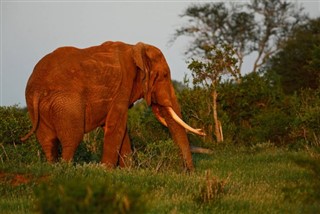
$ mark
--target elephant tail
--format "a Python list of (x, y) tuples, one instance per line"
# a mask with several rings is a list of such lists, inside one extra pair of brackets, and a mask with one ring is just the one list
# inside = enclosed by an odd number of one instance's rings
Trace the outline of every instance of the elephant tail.
[(32, 123), (33, 125), (31, 130), (23, 137), (22, 136), (20, 140), (23, 142), (25, 141), (37, 130), (39, 121), (39, 106), (40, 94), (36, 93), (33, 100), (33, 107), (34, 121), (32, 121)]

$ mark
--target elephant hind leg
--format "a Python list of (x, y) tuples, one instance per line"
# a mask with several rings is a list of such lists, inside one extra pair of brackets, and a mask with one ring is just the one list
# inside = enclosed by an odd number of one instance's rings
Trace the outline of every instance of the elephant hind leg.
[(78, 146), (81, 142), (83, 138), (83, 132), (79, 132), (78, 130), (72, 130), (71, 128), (69, 135), (67, 134), (59, 137), (61, 143), (62, 149), (62, 159), (66, 161), (72, 161), (73, 158), (75, 153)]
[(66, 161), (70, 161), (72, 160), (76, 150), (82, 139), (84, 134), (85, 120), (85, 115), (84, 117), (85, 109), (80, 95), (76, 93), (75, 94), (71, 93), (64, 93), (64, 94), (56, 98), (53, 106), (52, 107), (52, 116), (54, 124), (55, 129), (62, 148), (62, 159)]
[(58, 147), (59, 143), (57, 138), (53, 130), (46, 126), (42, 123), (40, 123), (37, 131), (36, 134), (39, 141), (45, 154), (47, 161), (51, 163), (56, 162), (58, 159)]
[(57, 135), (59, 140), (61, 144), (62, 150), (62, 159), (66, 161), (72, 161), (72, 160), (77, 148), (81, 142), (83, 138), (84, 134), (84, 124), (83, 117), (84, 116), (80, 115), (75, 118), (69, 118), (69, 120), (65, 120), (64, 118), (60, 117), (55, 121), (57, 121), (55, 127), (56, 125)]

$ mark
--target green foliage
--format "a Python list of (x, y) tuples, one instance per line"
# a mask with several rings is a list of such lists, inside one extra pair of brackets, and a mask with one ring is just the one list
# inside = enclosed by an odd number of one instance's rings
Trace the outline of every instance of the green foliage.
[[(277, 81), (273, 76), (263, 75), (256, 73), (251, 73), (243, 77), (241, 83), (236, 83), (229, 81), (222, 83), (217, 90), (219, 91), (219, 96), (217, 101), (218, 105), (218, 112), (222, 122), (225, 138), (228, 142), (250, 144), (269, 141), (278, 142), (282, 142), (290, 129), (289, 123), (293, 119), (291, 109), (291, 105), (285, 97)], [(208, 100), (210, 93), (206, 89), (197, 87), (192, 89), (187, 89), (181, 92), (179, 98), (181, 100), (182, 110), (187, 122), (196, 127), (204, 127), (207, 134), (206, 139), (210, 141), (210, 135), (212, 135), (212, 125), (214, 122), (212, 118), (211, 104)]]
[(48, 183), (44, 183), (35, 189), (36, 205), (36, 211), (40, 213), (140, 213), (145, 211), (144, 202), (141, 197), (141, 193), (127, 185), (114, 184), (111, 180), (99, 178), (88, 178), (78, 175), (71, 179)]
[[(310, 182), (308, 184), (304, 183), (295, 182), (291, 185), (285, 188), (284, 189), (285, 196), (286, 200), (294, 201), (298, 200), (310, 204), (314, 204), (320, 201), (320, 152), (319, 148), (309, 150), (310, 155), (306, 157), (295, 157), (294, 160), (296, 164), (302, 168), (306, 169), (308, 173), (306, 176)], [(316, 212), (316, 208), (312, 206), (304, 210), (309, 213)]]
[(41, 147), (36, 141), (36, 140), (31, 141), (31, 142), (23, 144), (4, 144), (0, 143), (0, 164), (3, 163), (1, 164), (11, 161), (9, 162), (20, 163), (34, 163), (38, 162), (45, 161), (45, 158)]
[(74, 161), (77, 162), (86, 162), (84, 163), (93, 162), (98, 162), (101, 160), (102, 154), (104, 135), (104, 133), (103, 128), (99, 127), (89, 133), (85, 134), (85, 135), (82, 142), (78, 147), (74, 157)]
[(172, 140), (168, 140), (164, 141), (153, 142), (146, 144), (144, 148), (138, 149), (134, 155), (136, 159), (138, 169), (139, 168), (144, 168), (153, 169), (157, 172), (162, 171), (166, 171), (170, 169), (174, 169), (180, 172), (183, 166), (181, 158), (183, 158), (179, 154), (179, 150)]
[(34, 136), (29, 139), (27, 143), (21, 143), (20, 138), (30, 131), (32, 125), (27, 114), (26, 110), (21, 108), (17, 106), (12, 106), (10, 107), (0, 107), (0, 163), (3, 163), (7, 161), (18, 162), (26, 162), (24, 163), (33, 162), (37, 162), (43, 160), (43, 155), (40, 146), (37, 142)]
[(229, 177), (223, 180), (221, 180), (218, 178), (214, 176), (212, 176), (210, 171), (205, 171), (205, 178), (202, 182), (202, 183), (199, 187), (200, 190), (198, 195), (193, 196), (198, 203), (205, 203), (216, 202), (223, 197), (223, 194), (226, 194), (227, 190), (226, 189), (227, 182), (228, 184)]
[(17, 106), (12, 106), (10, 107), (0, 107), (0, 143), (12, 143), (10, 144), (19, 143), (20, 141), (20, 137), (24, 136), (31, 128), (31, 123), (27, 115), (26, 111), (22, 109)]
[(294, 104), (294, 108), (295, 116), (293, 124), (293, 129), (291, 133), (291, 137), (297, 141), (302, 140), (308, 143), (314, 143), (319, 146), (318, 141), (320, 137), (319, 132), (320, 134), (320, 89), (316, 90), (304, 90), (297, 94), (293, 96)]
[[(265, 142), (269, 140), (276, 143), (294, 144), (301, 140), (307, 142), (311, 142), (315, 140), (314, 134), (318, 133), (319, 117), (319, 96), (317, 91), (302, 91), (299, 95), (289, 96), (284, 95), (279, 87), (279, 85), (272, 90), (272, 88), (267, 88), (270, 82), (264, 86), (266, 86), (264, 90), (258, 90), (260, 93), (264, 91), (266, 95), (255, 95), (258, 99), (263, 98), (257, 103), (261, 103), (260, 108), (247, 109), (247, 112), (253, 113), (248, 119), (251, 125), (249, 130), (251, 135), (255, 137), (256, 141)], [(247, 99), (246, 95), (243, 99)]]
[(256, 57), (252, 66), (254, 72), (258, 71), (258, 68), (265, 64), (270, 56), (280, 49), (282, 42), (285, 41), (292, 29), (299, 24), (304, 22), (306, 18), (301, 9), (297, 9), (293, 3), (287, 1), (271, 0), (267, 1), (263, 0), (256, 0), (243, 3), (233, 2), (229, 4), (219, 2), (200, 4), (192, 4), (180, 15), (187, 18), (188, 22), (177, 29), (174, 35), (173, 41), (182, 36), (187, 36), (192, 38), (191, 42), (187, 51), (191, 55), (204, 56), (206, 47), (217, 44), (226, 43), (234, 47), (240, 63), (239, 67), (241, 68), (244, 57), (256, 52)]
[(273, 76), (263, 75), (256, 73), (252, 73), (243, 77), (241, 84), (228, 83), (221, 85), (220, 101), (221, 107), (225, 113), (230, 125), (235, 126), (232, 128), (226, 129), (234, 131), (234, 133), (227, 133), (233, 136), (232, 138), (235, 142), (248, 144), (271, 141), (276, 143), (283, 142), (283, 136), (289, 131), (290, 115), (291, 114), (287, 103), (277, 81)]
[(192, 143), (190, 144), (197, 144), (202, 141), (202, 139), (206, 142), (214, 142), (213, 136), (212, 105), (210, 100), (211, 94), (209, 90), (198, 87), (196, 87), (192, 89), (187, 87), (178, 94), (178, 98), (180, 102), (182, 114), (184, 119), (187, 123), (193, 127), (198, 127), (203, 129), (206, 134), (207, 135), (203, 138), (193, 135), (188, 135)]
[[(223, 43), (220, 47), (214, 45), (205, 47), (205, 58), (201, 60), (194, 60), (187, 66), (191, 71), (193, 83), (195, 87), (204, 87), (204, 90), (209, 92), (211, 94), (205, 97), (209, 112), (210, 112), (212, 108), (212, 114), (214, 127), (212, 129), (213, 125), (205, 126), (205, 130), (209, 131), (208, 135), (212, 136), (212, 131), (214, 134), (217, 142), (223, 141), (223, 134), (221, 128), (221, 123), (219, 119), (217, 108), (217, 98), (219, 90), (218, 89), (222, 78), (227, 76), (231, 76), (239, 82), (241, 77), (239, 67), (238, 69), (237, 60), (234, 56), (235, 55), (235, 51), (231, 46)], [(208, 140), (212, 141), (211, 136)]]
[(223, 43), (220, 47), (213, 45), (204, 47), (205, 53), (205, 58), (201, 60), (194, 60), (187, 66), (191, 71), (192, 76), (193, 84), (197, 86), (199, 85), (211, 89), (216, 89), (216, 88), (220, 82), (222, 77), (226, 75), (230, 75), (236, 79), (239, 80), (241, 76), (239, 69), (237, 65), (238, 60), (234, 57), (235, 51), (231, 46)]
[(309, 20), (306, 24), (299, 27), (294, 30), (289, 38), (283, 45), (282, 50), (273, 57), (270, 63), (269, 68), (272, 72), (276, 72), (280, 76), (283, 89), (286, 93), (291, 94), (300, 90), (308, 88), (315, 89), (319, 88), (320, 80), (320, 73), (319, 69), (320, 53), (319, 49), (320, 45), (320, 18), (313, 20)]
[(138, 101), (134, 106), (134, 107), (129, 110), (128, 117), (128, 127), (129, 135), (133, 145), (137, 148), (143, 148), (149, 143), (166, 140), (170, 139), (170, 135), (168, 129), (161, 124), (157, 120), (154, 115), (150, 107), (148, 107), (145, 101)]
[(263, 111), (252, 118), (250, 131), (247, 134), (251, 133), (251, 137), (248, 136), (251, 143), (255, 143), (264, 142), (270, 141), (279, 144), (277, 145), (284, 143), (288, 143), (287, 139), (286, 139), (288, 135), (288, 131), (290, 131), (290, 125), (292, 118), (285, 112), (281, 111), (281, 109), (270, 109)]
[(311, 213), (319, 210), (318, 189), (318, 151), (311, 147), (307, 150), (292, 151), (285, 148), (276, 148), (271, 142), (248, 147), (221, 144), (214, 147), (214, 155), (194, 155), (196, 171), (190, 174), (186, 174), (180, 171), (176, 173), (174, 161), (166, 170), (157, 171), (153, 168), (138, 168), (107, 170), (101, 164), (74, 164), (60, 163), (52, 165), (44, 163), (13, 163), (9, 161), (5, 162), (6, 166), (0, 165), (0, 210), (4, 213), (28, 213), (32, 212), (45, 213), (102, 213), (220, 213)]
[[(320, 99), (319, 90), (305, 90), (295, 95), (287, 95), (283, 93), (278, 77), (269, 73), (252, 73), (243, 76), (241, 83), (236, 83), (229, 81), (224, 82), (219, 86), (218, 109), (223, 128), (225, 139), (227, 142), (238, 143), (249, 145), (270, 141), (279, 145), (289, 145), (311, 143), (315, 142), (320, 138), (318, 134), (320, 125), (319, 118)], [(186, 122), (195, 127), (200, 127), (204, 129), (207, 134), (203, 141), (214, 142), (212, 130), (213, 123), (211, 106), (208, 100), (210, 93), (207, 89), (198, 87), (184, 89), (179, 95), (182, 111)], [(202, 139), (194, 136), (189, 136), (193, 144)]]

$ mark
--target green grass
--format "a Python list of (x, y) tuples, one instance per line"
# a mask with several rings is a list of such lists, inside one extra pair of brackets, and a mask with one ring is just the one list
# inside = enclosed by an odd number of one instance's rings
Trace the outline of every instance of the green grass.
[[(277, 148), (269, 144), (261, 144), (254, 147), (238, 147), (234, 145), (227, 145), (215, 146), (213, 155), (203, 155), (197, 154), (193, 156), (196, 169), (194, 173), (188, 174), (178, 167), (175, 158), (171, 158), (161, 170), (156, 169), (156, 164), (149, 164), (145, 167), (138, 167), (134, 166), (128, 169), (107, 170), (97, 163), (60, 163), (52, 165), (47, 164), (40, 157), (35, 157), (35, 162), (25, 161), (20, 156), (17, 161), (10, 153), (14, 150), (6, 149), (6, 157), (0, 163), (0, 213), (27, 213), (38, 212), (46, 213), (48, 208), (53, 213), (95, 212), (110, 213), (317, 213), (320, 209), (319, 151), (315, 149), (303, 150), (289, 150), (285, 148)], [(20, 146), (15, 146), (15, 152), (19, 153)], [(5, 154), (0, 149), (0, 154)]]

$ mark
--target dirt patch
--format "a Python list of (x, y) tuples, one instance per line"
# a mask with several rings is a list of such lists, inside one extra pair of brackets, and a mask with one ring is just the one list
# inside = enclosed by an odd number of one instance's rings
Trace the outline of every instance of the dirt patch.
[(18, 174), (12, 173), (0, 172), (0, 182), (9, 184), (12, 186), (17, 186), (27, 184), (31, 182), (34, 182), (39, 183), (39, 182), (47, 180), (49, 176), (47, 176), (35, 177), (30, 174), (22, 174), (16, 173)]
[(14, 186), (18, 186), (20, 185), (29, 183), (31, 180), (30, 176), (26, 175), (16, 174), (18, 175), (14, 175), (11, 181), (11, 185)]

